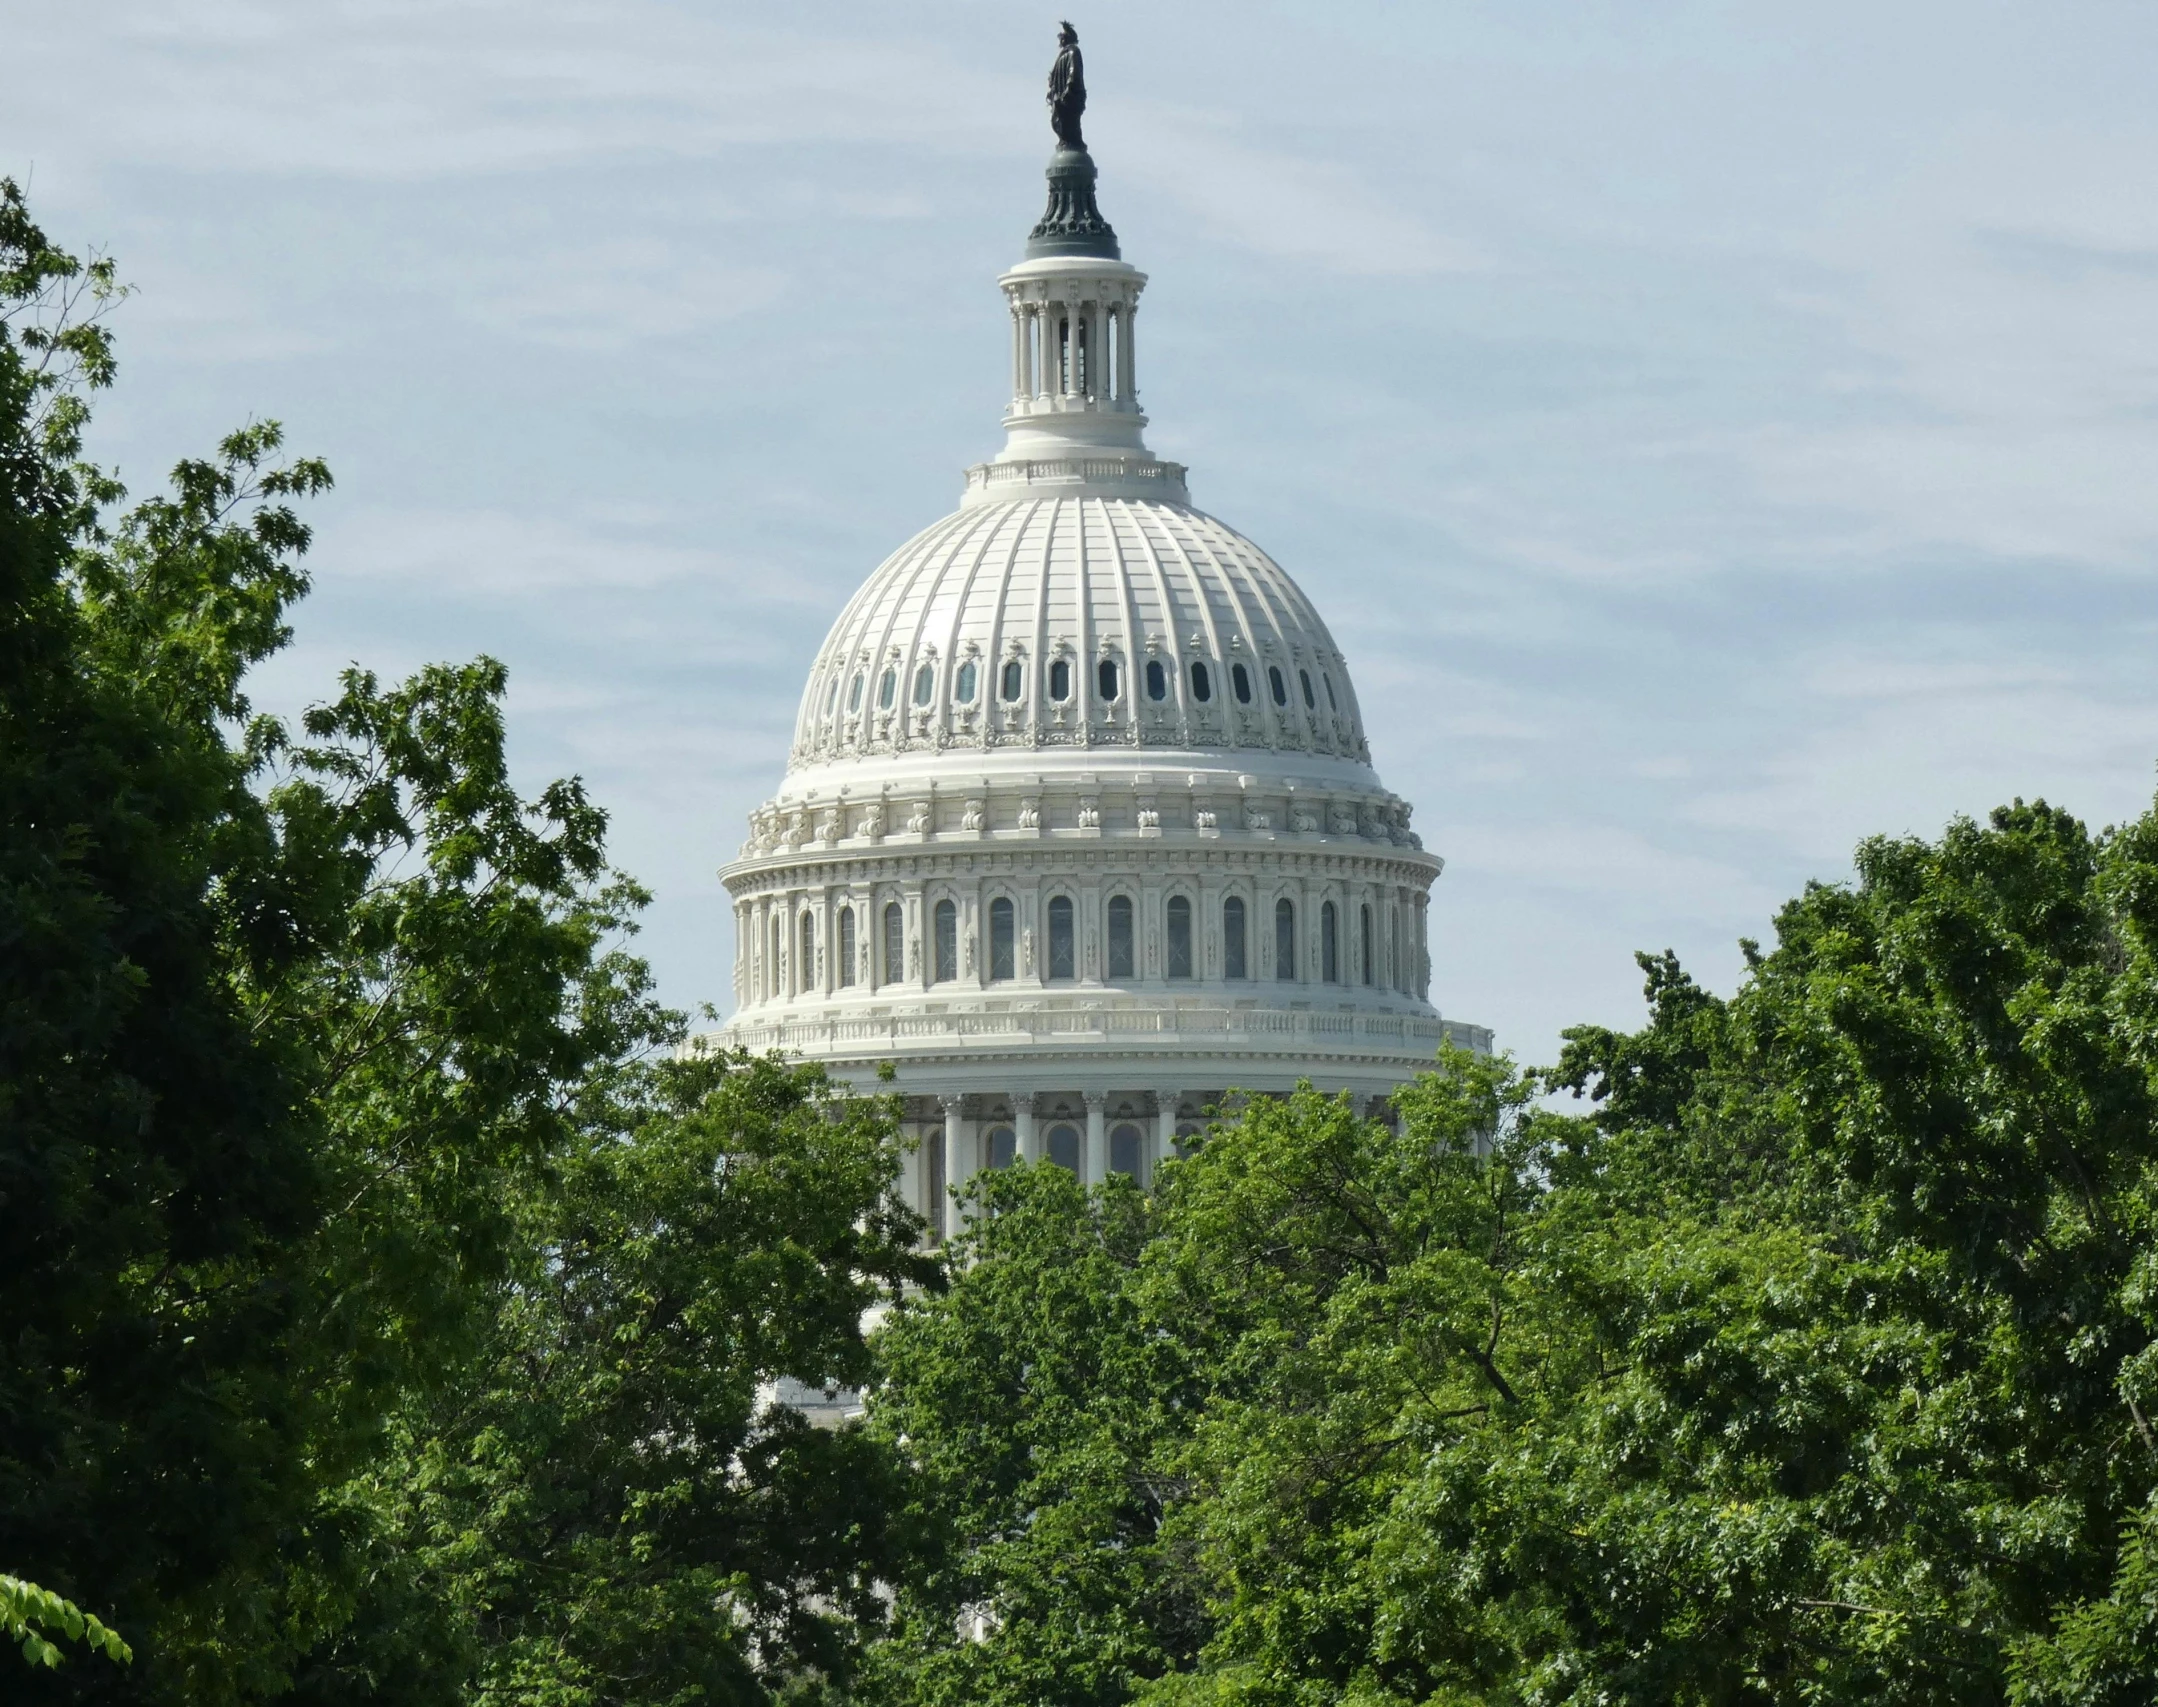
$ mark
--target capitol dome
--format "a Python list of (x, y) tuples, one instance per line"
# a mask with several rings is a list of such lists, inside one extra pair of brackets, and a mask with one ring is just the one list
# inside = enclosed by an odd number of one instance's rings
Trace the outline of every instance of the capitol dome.
[(959, 508), (894, 551), (846, 604), (810, 668), (785, 774), (723, 878), (736, 906), (735, 1014), (711, 1042), (808, 1058), (865, 1087), (888, 1062), (919, 1138), (906, 1190), (935, 1226), (949, 1221), (948, 1187), (1021, 1155), (1064, 1163), (1093, 1181), (1120, 1170), (1141, 1179), (1230, 1092), (1279, 1093), (1306, 1079), (1374, 1103), (1430, 1064), (1442, 1040), (1488, 1050), (1488, 1031), (1441, 1018), (1430, 1004), (1429, 890), (1442, 868), (1376, 774), (1347, 663), (1309, 598), (1265, 551), (1192, 504), (1184, 467), (1151, 456), (1138, 400), (1135, 319), (1146, 276), (1122, 260), (1073, 119), (1049, 165), (1050, 206), (1001, 284), (1009, 313), (1012, 388), (1000, 454), (967, 470)]

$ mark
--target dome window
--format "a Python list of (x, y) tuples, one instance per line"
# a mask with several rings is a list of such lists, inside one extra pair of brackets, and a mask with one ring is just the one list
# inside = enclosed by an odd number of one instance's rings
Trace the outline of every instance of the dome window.
[(1314, 709), (1316, 701), (1309, 671), (1300, 669), (1298, 673), (1303, 701), (1307, 709)]
[(934, 981), (940, 983), (956, 981), (958, 973), (957, 909), (954, 902), (948, 899), (937, 902), (934, 911)]
[(1097, 665), (1097, 684), (1099, 696), (1105, 702), (1117, 700), (1120, 688), (1118, 662), (1112, 658), (1102, 658)]
[(1337, 916), (1335, 904), (1330, 900), (1322, 903), (1320, 924), (1321, 976), (1325, 983), (1340, 983), (1338, 943)]
[[(970, 705), (974, 702), (977, 684), (977, 666), (971, 659), (961, 664), (957, 673), (955, 685), (955, 699), (959, 704)], [(1308, 695), (1308, 681), (1307, 677), (1307, 699)]]
[(1246, 928), (1246, 907), (1242, 898), (1233, 896), (1223, 902), (1223, 974), (1225, 979), (1242, 981), (1247, 977)]
[(990, 904), (990, 934), (989, 975), (992, 982), (1011, 981), (1016, 975), (1015, 944), (1015, 912), (1013, 902), (1007, 898), (998, 898)]
[(1187, 980), (1193, 977), (1192, 933), (1192, 908), (1190, 900), (1182, 895), (1169, 898), (1166, 909), (1167, 937), (1167, 978), (1174, 980)]
[(1118, 895), (1110, 898), (1107, 911), (1108, 977), (1111, 981), (1132, 980), (1135, 976), (1134, 935), (1134, 910), (1130, 896)]
[(1359, 971), (1362, 983), (1367, 986), (1375, 984), (1374, 940), (1372, 907), (1365, 903), (1360, 910), (1359, 942), (1360, 954)]
[(856, 924), (854, 909), (850, 906), (841, 908), (838, 917), (838, 947), (835, 982), (842, 987), (851, 987), (855, 981), (856, 959)]
[(1051, 664), (1049, 676), (1049, 697), (1053, 701), (1062, 703), (1071, 696), (1071, 673), (1069, 661), (1060, 657)]
[(1241, 704), (1250, 704), (1253, 696), (1249, 673), (1244, 663), (1238, 662), (1231, 665), (1231, 682), (1236, 699)]
[(1122, 1174), (1137, 1181), (1140, 1172), (1143, 1149), (1143, 1133), (1138, 1125), (1127, 1122), (1114, 1126), (1109, 1135), (1109, 1172)]
[(1048, 1161), (1075, 1174), (1079, 1172), (1081, 1140), (1078, 1130), (1069, 1124), (1059, 1124), (1050, 1128), (1047, 1137)]
[(1338, 714), (1338, 703), (1330, 675), (1322, 674), (1322, 680), (1328, 700), (1330, 711)]
[(831, 684), (824, 709), (825, 714), (828, 718), (836, 708), (840, 686), (840, 679), (835, 677)]
[(882, 983), (893, 984), (903, 980), (905, 967), (905, 939), (903, 910), (901, 904), (895, 901), (886, 904), (882, 914), (883, 936), (883, 956)]
[(888, 666), (881, 676), (878, 693), (878, 705), (881, 710), (889, 711), (893, 708), (896, 691), (896, 670)]
[(1211, 700), (1211, 684), (1210, 673), (1206, 664), (1202, 661), (1194, 661), (1191, 666), (1191, 678), (1193, 699), (1201, 704)]
[(1167, 689), (1167, 678), (1165, 668), (1159, 659), (1148, 660), (1146, 667), (1146, 689), (1149, 699), (1158, 702), (1166, 699)]
[(848, 710), (850, 714), (858, 712), (860, 708), (864, 689), (864, 676), (858, 672), (853, 678), (848, 695)]
[(923, 664), (916, 672), (913, 690), (913, 702), (918, 707), (925, 707), (929, 705), (933, 696), (935, 683), (935, 670), (933, 665)]
[(1051, 899), (1048, 906), (1048, 962), (1046, 976), (1049, 981), (1070, 981), (1076, 978), (1075, 957), (1074, 910), (1071, 897), (1059, 895)]
[(1023, 665), (1017, 660), (1010, 660), (1003, 666), (1001, 694), (1002, 699), (1008, 703), (1018, 701), (1022, 696), (1024, 680)]
[(1268, 671), (1270, 688), (1275, 705), (1285, 707), (1288, 702), (1288, 692), (1283, 674), (1279, 666), (1270, 666)]
[(1296, 948), (1295, 909), (1292, 901), (1285, 897), (1278, 900), (1275, 909), (1275, 976), (1278, 981), (1294, 981), (1296, 977)]
[(994, 1170), (1003, 1170), (1012, 1166), (1016, 1156), (1016, 1136), (1012, 1127), (999, 1125), (992, 1128), (987, 1135), (988, 1167)]

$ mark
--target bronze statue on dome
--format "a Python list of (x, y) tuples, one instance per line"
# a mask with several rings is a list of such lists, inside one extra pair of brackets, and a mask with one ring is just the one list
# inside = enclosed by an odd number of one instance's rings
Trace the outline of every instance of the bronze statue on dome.
[(1081, 127), (1086, 98), (1082, 57), (1077, 42), (1077, 32), (1067, 20), (1060, 24), (1058, 53), (1049, 75), (1047, 99), (1053, 131), (1062, 147), (1083, 152), (1085, 148)]

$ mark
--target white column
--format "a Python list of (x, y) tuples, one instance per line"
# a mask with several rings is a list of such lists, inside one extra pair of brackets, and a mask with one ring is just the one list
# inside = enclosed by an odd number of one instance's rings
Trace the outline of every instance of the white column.
[(1105, 1120), (1106, 1092), (1090, 1092), (1084, 1094), (1086, 1117), (1085, 1152), (1082, 1159), (1082, 1179), (1090, 1190), (1104, 1183), (1107, 1171)]
[(1156, 1165), (1174, 1158), (1178, 1108), (1181, 1097), (1181, 1090), (1170, 1089), (1157, 1092), (1158, 1113)]
[(1038, 1163), (1042, 1159), (1035, 1110), (1035, 1093), (1031, 1091), (1011, 1092), (1015, 1119), (1017, 1149), (1021, 1158), (1031, 1163)]
[(1122, 373), (1118, 389), (1120, 398), (1132, 407), (1136, 407), (1134, 332), (1136, 301), (1131, 299), (1124, 304), (1119, 350)]
[(1013, 394), (1015, 401), (1023, 397), (1026, 391), (1025, 326), (1025, 314), (1023, 306), (1015, 301), (1012, 306), (1013, 348)]
[(972, 1170), (965, 1167), (962, 1152), (964, 1141), (962, 1114), (963, 1098), (957, 1094), (940, 1097), (944, 1113), (944, 1172), (948, 1199), (939, 1212), (947, 1238), (956, 1236), (962, 1227), (959, 1206), (950, 1201), (950, 1192), (963, 1188)]

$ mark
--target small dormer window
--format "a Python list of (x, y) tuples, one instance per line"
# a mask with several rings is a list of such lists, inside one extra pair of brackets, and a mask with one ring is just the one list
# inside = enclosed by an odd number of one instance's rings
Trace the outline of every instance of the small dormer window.
[(864, 676), (858, 672), (854, 677), (849, 690), (848, 703), (849, 714), (858, 712), (860, 708), (864, 689)]
[(1097, 685), (1099, 697), (1105, 702), (1117, 700), (1120, 689), (1120, 674), (1116, 659), (1104, 658), (1099, 661), (1097, 668)]
[(1001, 697), (1006, 703), (1018, 701), (1022, 695), (1024, 683), (1023, 665), (1017, 659), (1005, 662), (1002, 673)]
[(1158, 702), (1164, 700), (1167, 692), (1165, 668), (1159, 659), (1148, 660), (1146, 667), (1146, 688), (1149, 699)]
[(955, 682), (955, 700), (962, 705), (971, 705), (975, 698), (977, 683), (977, 667), (971, 659), (961, 664)]
[(1071, 671), (1068, 659), (1058, 658), (1051, 664), (1049, 676), (1049, 696), (1052, 701), (1063, 702), (1071, 696)]
[(1237, 701), (1241, 704), (1250, 704), (1252, 699), (1252, 689), (1249, 673), (1246, 666), (1241, 662), (1232, 664), (1231, 671), (1232, 687)]
[(1210, 702), (1211, 696), (1211, 681), (1208, 666), (1202, 661), (1194, 661), (1191, 666), (1191, 679), (1192, 693), (1194, 700), (1200, 703)]
[(880, 679), (878, 694), (879, 709), (890, 711), (894, 704), (896, 692), (896, 669), (887, 666)]
[(1268, 666), (1269, 684), (1273, 700), (1277, 707), (1285, 707), (1288, 702), (1288, 692), (1283, 674), (1279, 666)]
[(1338, 714), (1339, 707), (1330, 675), (1322, 673), (1322, 679), (1331, 712)]
[(933, 665), (923, 664), (917, 671), (914, 681), (913, 699), (916, 706), (925, 707), (929, 705), (933, 696), (935, 681), (935, 670)]
[(1307, 709), (1315, 709), (1315, 696), (1309, 671), (1300, 669), (1298, 673), (1303, 701)]
[(836, 708), (840, 685), (840, 679), (835, 677), (830, 686), (824, 710), (828, 718)]

